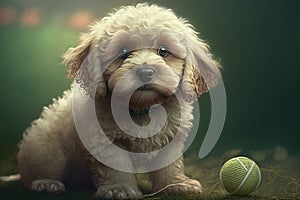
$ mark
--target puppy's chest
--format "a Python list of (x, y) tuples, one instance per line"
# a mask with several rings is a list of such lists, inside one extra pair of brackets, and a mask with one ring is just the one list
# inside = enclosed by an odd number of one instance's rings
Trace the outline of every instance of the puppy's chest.
[(186, 137), (191, 126), (192, 114), (192, 108), (188, 106), (181, 110), (180, 107), (176, 101), (168, 101), (168, 104), (164, 105), (165, 113), (158, 109), (153, 109), (146, 113), (130, 116), (128, 112), (128, 117), (113, 116), (111, 109), (110, 101), (103, 101), (96, 105), (98, 120), (101, 127), (108, 138), (114, 143), (120, 147), (129, 151), (143, 153), (149, 152), (160, 149), (172, 141), (175, 135), (179, 134), (182, 141)]
[(153, 151), (161, 148), (169, 143), (173, 139), (174, 135), (178, 132), (178, 128), (180, 123), (180, 119), (174, 119), (168, 118), (164, 120), (154, 119), (155, 118), (150, 119), (148, 114), (144, 114), (139, 116), (133, 116), (131, 121), (122, 121), (116, 122), (113, 117), (100, 117), (99, 122), (104, 131), (108, 138), (112, 141), (117, 145), (126, 150), (138, 153), (144, 153)]
[(179, 131), (180, 124), (180, 120), (173, 117), (168, 117), (164, 120), (159, 120), (153, 118), (151, 121), (147, 113), (143, 115), (132, 117), (132, 122), (125, 121), (125, 120), (117, 123), (112, 116), (100, 117), (99, 119), (99, 123), (108, 138), (114, 143), (122, 148), (132, 152), (141, 153), (145, 153), (157, 150), (168, 144)]

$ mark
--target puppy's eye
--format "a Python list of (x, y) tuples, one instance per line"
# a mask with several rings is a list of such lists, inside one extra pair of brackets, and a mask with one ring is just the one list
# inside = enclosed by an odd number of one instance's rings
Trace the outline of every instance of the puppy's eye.
[(129, 56), (129, 52), (130, 53), (128, 48), (127, 47), (124, 47), (120, 48), (119, 52), (119, 56), (117, 56), (121, 59), (125, 59)]
[(169, 54), (170, 53), (167, 47), (163, 45), (159, 47), (158, 51), (158, 55), (160, 55), (162, 57), (167, 57)]

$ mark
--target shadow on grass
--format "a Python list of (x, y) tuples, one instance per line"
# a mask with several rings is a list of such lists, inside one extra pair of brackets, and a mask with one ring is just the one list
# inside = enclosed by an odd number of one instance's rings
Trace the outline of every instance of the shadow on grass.
[(22, 200), (42, 200), (40, 199), (47, 200), (53, 200), (51, 199), (60, 200), (77, 199), (84, 200), (89, 200), (93, 199), (93, 191), (86, 188), (84, 189), (80, 189), (68, 191), (68, 189), (66, 193), (61, 194), (57, 194), (41, 193), (33, 192), (24, 187), (22, 183), (20, 182), (14, 182), (10, 183), (5, 183), (0, 186), (0, 199), (4, 200), (8, 199), (11, 200), (15, 199)]
[[(40, 199), (47, 200), (73, 200), (77, 199), (84, 200), (89, 200), (94, 199), (94, 191), (90, 189), (73, 189), (62, 194), (54, 194), (42, 193), (32, 192), (27, 189), (23, 186), (21, 182), (15, 182), (11, 183), (7, 183), (3, 184), (0, 188), (0, 197), (4, 200), (8, 199), (13, 200), (13, 199), (24, 200), (42, 200)], [(237, 199), (246, 200), (250, 200), (263, 199), (260, 197), (253, 196), (241, 197), (236, 197), (227, 195), (223, 197), (209, 197), (205, 195), (198, 195), (198, 196), (186, 194), (187, 195), (178, 195), (160, 194), (152, 197), (147, 197), (142, 199), (149, 200), (204, 200), (208, 199), (213, 200), (233, 200)]]

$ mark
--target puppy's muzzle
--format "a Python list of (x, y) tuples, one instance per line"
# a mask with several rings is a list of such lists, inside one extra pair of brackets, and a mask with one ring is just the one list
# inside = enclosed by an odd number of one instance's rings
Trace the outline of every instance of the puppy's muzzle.
[(145, 83), (149, 81), (153, 78), (155, 71), (152, 67), (146, 66), (142, 66), (144, 67), (139, 68), (136, 72), (137, 75), (140, 80)]

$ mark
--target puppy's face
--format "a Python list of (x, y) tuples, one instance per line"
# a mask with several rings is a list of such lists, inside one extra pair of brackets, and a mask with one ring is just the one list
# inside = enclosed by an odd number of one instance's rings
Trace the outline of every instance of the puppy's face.
[[(104, 96), (110, 94), (115, 94), (120, 100), (130, 97), (129, 105), (132, 110), (139, 110), (151, 107), (154, 104), (161, 104), (165, 102), (176, 92), (181, 92), (186, 101), (191, 102), (209, 89), (215, 86), (220, 77), (219, 63), (214, 60), (208, 49), (208, 45), (198, 38), (196, 33), (191, 25), (185, 19), (179, 18), (170, 10), (155, 5), (139, 4), (135, 6), (124, 7), (112, 14), (103, 18), (101, 22), (95, 23), (91, 28), (90, 32), (83, 35), (78, 46), (74, 48), (70, 48), (64, 55), (64, 62), (68, 68), (70, 77), (76, 77), (77, 81), (90, 93), (96, 91), (99, 96)], [(99, 69), (104, 75), (97, 79), (98, 73), (95, 69)], [(98, 82), (98, 86), (96, 90), (90, 85), (96, 81)]]
[(126, 99), (130, 98), (129, 103), (129, 107), (133, 110), (140, 110), (148, 108), (155, 104), (162, 104), (172, 95), (177, 91), (181, 81), (185, 64), (186, 50), (181, 41), (183, 37), (182, 34), (165, 29), (151, 28), (138, 28), (125, 31), (121, 29), (108, 39), (98, 46), (98, 49), (101, 53), (102, 62), (109, 66), (102, 66), (104, 71), (104, 80), (108, 93), (113, 93), (120, 99)]
[(127, 46), (123, 46), (116, 52), (119, 54), (117, 58), (104, 72), (104, 78), (107, 83), (109, 92), (114, 92), (121, 99), (129, 95), (131, 96), (129, 103), (130, 108), (134, 110), (140, 110), (151, 107), (154, 104), (161, 104), (169, 99), (167, 98), (175, 93), (180, 83), (183, 71), (184, 60), (175, 56), (169, 49), (169, 45), (165, 44), (154, 48), (138, 49), (131, 51)]

